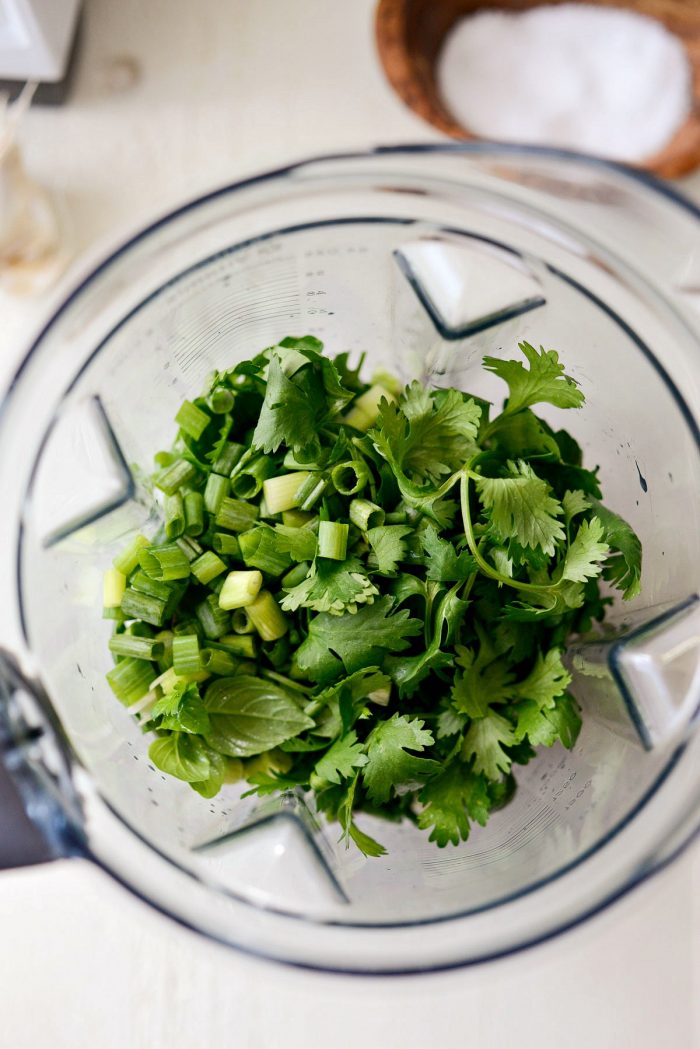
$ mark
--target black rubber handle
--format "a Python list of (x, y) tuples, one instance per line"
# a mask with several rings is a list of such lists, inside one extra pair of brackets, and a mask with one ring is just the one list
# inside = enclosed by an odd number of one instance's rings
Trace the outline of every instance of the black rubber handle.
[(0, 869), (15, 868), (45, 862), (55, 857), (55, 852), (48, 840), (29, 816), (17, 785), (5, 763), (6, 759), (12, 762), (15, 746), (9, 752), (6, 746), (0, 762)]
[[(72, 785), (68, 748), (46, 698), (41, 690), (24, 677), (9, 654), (0, 649), (0, 869), (20, 867), (44, 862), (62, 856), (80, 854), (79, 810)], [(51, 752), (50, 770), (44, 759)], [(24, 696), (24, 708), (17, 700)]]

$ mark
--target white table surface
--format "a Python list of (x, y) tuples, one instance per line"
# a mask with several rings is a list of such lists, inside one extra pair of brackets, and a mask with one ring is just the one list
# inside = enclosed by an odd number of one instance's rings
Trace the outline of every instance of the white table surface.
[[(579, 930), (525, 954), (476, 969), (429, 977), (373, 981), (315, 975), (252, 961), (204, 941), (157, 916), (84, 862), (70, 861), (0, 875), (0, 1048), (7, 1049), (181, 1049), (204, 1046), (270, 1049), (423, 1046), (534, 1049), (692, 1049), (700, 1043), (700, 845), (670, 869)], [(86, 0), (85, 34), (76, 90), (67, 108), (31, 111), (21, 135), (31, 173), (61, 197), (70, 219), (79, 267), (140, 223), (189, 196), (248, 173), (311, 154), (391, 142), (439, 140), (437, 136), (400, 105), (382, 79), (373, 51), (371, 0)], [(0, 300), (0, 384), (4, 383), (51, 304), (70, 277), (40, 300)], [(700, 200), (700, 176), (685, 181), (686, 190)]]

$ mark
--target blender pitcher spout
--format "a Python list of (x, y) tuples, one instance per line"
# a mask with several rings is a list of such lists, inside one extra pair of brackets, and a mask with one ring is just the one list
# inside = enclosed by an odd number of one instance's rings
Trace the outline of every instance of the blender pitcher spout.
[(0, 870), (42, 863), (54, 859), (83, 853), (79, 803), (72, 786), (67, 747), (38, 686), (30, 683), (7, 653), (0, 649)]

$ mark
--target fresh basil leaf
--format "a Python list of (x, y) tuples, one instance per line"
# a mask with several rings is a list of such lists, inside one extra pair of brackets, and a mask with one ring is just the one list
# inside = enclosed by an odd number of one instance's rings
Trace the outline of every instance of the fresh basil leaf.
[(268, 680), (247, 675), (238, 675), (234, 677), (216, 679), (207, 689), (204, 696), (204, 704), (209, 714), (211, 728), (205, 738), (213, 749), (233, 757), (246, 757), (270, 750), (313, 726), (313, 721), (300, 710), (294, 698), (287, 692)]

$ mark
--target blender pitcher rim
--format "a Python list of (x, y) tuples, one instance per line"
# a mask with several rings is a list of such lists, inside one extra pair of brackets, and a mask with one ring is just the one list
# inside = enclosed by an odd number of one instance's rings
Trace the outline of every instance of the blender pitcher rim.
[[(249, 186), (287, 177), (299, 171), (327, 163), (416, 154), (434, 155), (487, 155), (540, 156), (554, 158), (612, 171), (639, 183), (687, 211), (696, 219), (700, 218), (700, 209), (678, 192), (645, 173), (617, 163), (562, 150), (553, 150), (546, 147), (525, 147), (486, 143), (468, 144), (453, 143), (381, 146), (369, 151), (342, 152), (313, 157), (231, 183), (189, 200), (161, 216), (118, 245), (72, 286), (35, 337), (9, 382), (0, 402), (0, 432), (4, 429), (5, 406), (16, 393), (16, 388), (30, 359), (39, 348), (59, 318), (90, 285), (133, 247), (170, 222), (205, 204)], [(608, 906), (665, 865), (693, 840), (700, 828), (695, 827), (670, 857), (657, 865), (653, 863), (584, 912), (574, 916), (571, 921), (488, 956), (432, 966), (418, 966), (413, 972), (440, 971), (502, 957), (549, 939), (581, 923)], [(640, 802), (600, 841), (575, 861), (506, 899), (516, 898), (541, 888), (581, 863), (622, 829), (644, 806), (673, 768), (685, 747), (678, 747)], [(501, 905), (503, 899), (483, 907), (433, 918), (384, 924), (336, 922), (346, 928), (395, 928), (450, 921)], [(700, 436), (695, 418), (679, 391), (671, 389), (674, 398), (700, 449)], [(278, 960), (305, 968), (369, 975), (371, 970), (349, 970), (282, 959)], [(113, 870), (87, 848), (86, 854), (135, 893), (141, 895), (137, 886)], [(160, 903), (144, 896), (150, 904), (184, 924), (193, 928), (197, 926)], [(182, 867), (175, 859), (159, 853), (180, 870), (202, 881), (197, 874)], [(317, 920), (306, 915), (291, 914), (272, 908), (273, 912), (313, 922)], [(139, 833), (110, 806), (131, 833)], [(669, 386), (669, 378), (661, 366), (660, 377)], [(256, 906), (244, 897), (238, 897), (248, 905)], [(222, 936), (222, 942), (232, 944), (230, 939)], [(383, 969), (377, 971), (387, 975), (392, 974)], [(396, 972), (408, 973), (404, 968)]]

